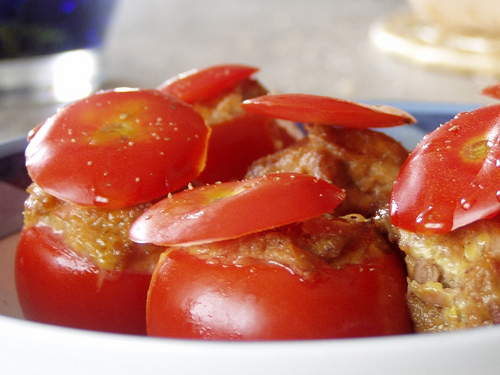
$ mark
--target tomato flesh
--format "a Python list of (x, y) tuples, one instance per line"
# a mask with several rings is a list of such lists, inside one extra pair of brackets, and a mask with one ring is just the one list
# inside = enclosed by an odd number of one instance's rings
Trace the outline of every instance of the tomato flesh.
[(394, 107), (384, 106), (367, 105), (336, 98), (306, 94), (277, 94), (263, 96), (246, 100), (242, 104), (243, 109), (247, 111), (276, 118), (304, 123), (310, 123), (334, 125), (355, 128), (386, 127), (390, 127), (413, 123), (417, 120), (408, 113)]
[(394, 254), (384, 256), (369, 264), (351, 265), (338, 269), (332, 267), (321, 269), (315, 281), (305, 281), (285, 268), (277, 265), (258, 263), (246, 266), (224, 265), (214, 263), (178, 250), (164, 253), (155, 270), (149, 292), (147, 306), (147, 335), (169, 337), (230, 340), (273, 340), (338, 338), (412, 333), (412, 326), (406, 310), (405, 293), (406, 287), (404, 274), (399, 260)]
[(76, 254), (64, 244), (59, 236), (54, 234), (48, 227), (32, 227), (22, 231), (16, 254), (15, 267), (16, 288), (21, 307), (26, 319), (44, 323), (91, 330), (142, 335), (146, 333), (145, 320), (145, 312), (146, 296), (151, 277), (150, 273), (136, 273), (124, 271), (104, 271), (88, 259)]
[(335, 185), (308, 175), (296, 173), (275, 173), (246, 180), (214, 184), (180, 192), (157, 203), (143, 213), (130, 227), (130, 237), (134, 242), (164, 245), (182, 245), (186, 246), (198, 243), (209, 242), (238, 237), (242, 235), (276, 227), (316, 216), (331, 211), (344, 199), (345, 193)]
[(396, 226), (413, 232), (424, 233), (445, 233), (483, 218), (497, 214), (500, 210), (499, 192), (500, 180), (500, 168), (498, 168), (500, 155), (500, 104), (495, 104), (460, 114), (425, 137), (412, 152), (402, 168), (394, 184), (390, 199), (392, 223)]
[(189, 104), (201, 101), (209, 100), (219, 95), (224, 91), (232, 89), (238, 82), (248, 78), (259, 70), (253, 67), (236, 64), (226, 64), (206, 68), (201, 70), (195, 69), (180, 74), (166, 81), (157, 88), (161, 91), (170, 94)]
[(125, 207), (136, 203), (149, 201), (163, 196), (184, 186), (200, 174), (205, 162), (209, 131), (201, 116), (181, 101), (155, 90), (111, 90), (98, 93), (61, 109), (36, 129), (26, 149), (26, 165), (31, 178), (47, 192), (61, 199), (85, 206), (97, 206), (111, 208)]

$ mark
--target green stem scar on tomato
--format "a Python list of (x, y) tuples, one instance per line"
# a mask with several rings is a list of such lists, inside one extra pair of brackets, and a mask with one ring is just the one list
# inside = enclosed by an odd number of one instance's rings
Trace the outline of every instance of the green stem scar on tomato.
[(26, 150), (26, 165), (31, 178), (43, 189), (54, 196), (80, 205), (118, 208), (159, 198), (186, 185), (199, 175), (204, 167), (210, 130), (205, 124), (201, 116), (186, 104), (168, 95), (155, 90), (117, 89), (98, 93), (62, 108), (33, 132)]
[(426, 233), (445, 233), (478, 220), (497, 214), (500, 210), (500, 103), (460, 114), (425, 137), (412, 152), (402, 168), (394, 184), (390, 200), (391, 210), (391, 221), (396, 226), (413, 232)]
[(141, 243), (152, 243), (160, 245), (180, 245), (185, 246), (228, 239), (314, 217), (333, 210), (345, 197), (344, 192), (336, 186), (325, 181), (304, 174), (294, 173), (276, 173), (240, 181), (208, 185), (175, 194), (159, 202), (144, 212), (130, 227), (130, 236), (133, 241)]
[(394, 107), (386, 106), (367, 105), (341, 99), (307, 94), (277, 94), (275, 95), (268, 95), (246, 100), (242, 103), (242, 107), (247, 111), (281, 119), (305, 123), (313, 123), (333, 125), (356, 128), (385, 127), (392, 127), (416, 122), (415, 118), (410, 114)]

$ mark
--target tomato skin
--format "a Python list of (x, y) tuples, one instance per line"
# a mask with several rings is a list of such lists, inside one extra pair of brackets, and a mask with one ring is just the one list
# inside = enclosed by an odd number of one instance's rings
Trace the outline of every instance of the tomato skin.
[(500, 99), (500, 84), (493, 84), (495, 85), (491, 85), (483, 89), (481, 93), (486, 96), (488, 96), (495, 99)]
[(154, 272), (147, 302), (147, 328), (149, 336), (227, 340), (274, 340), (340, 338), (400, 334), (413, 332), (405, 301), (406, 283), (399, 259), (393, 254), (384, 256), (369, 264), (352, 265), (339, 269), (331, 267), (322, 269), (315, 281), (305, 281), (285, 268), (277, 265), (258, 263), (251, 265), (240, 266), (211, 263), (183, 251), (176, 250), (163, 253)]
[(237, 237), (311, 218), (331, 211), (344, 199), (345, 194), (340, 188), (323, 180), (299, 173), (275, 173), (250, 179), (209, 185), (182, 191), (160, 201), (148, 209), (132, 224), (129, 233), (131, 240), (140, 243), (150, 243), (166, 246), (178, 245), (187, 246), (194, 244), (213, 242)]
[(478, 220), (497, 214), (500, 210), (499, 192), (500, 180), (500, 172), (497, 161), (500, 157), (500, 104), (494, 104), (468, 112), (461, 113), (453, 119), (426, 136), (416, 147), (407, 159), (395, 181), (390, 198), (391, 220), (393, 225), (412, 232), (431, 234), (445, 233)]
[(227, 90), (231, 89), (239, 82), (249, 77), (259, 70), (254, 67), (237, 64), (226, 64), (209, 67), (204, 69), (195, 69), (178, 75), (167, 80), (157, 88), (161, 91), (170, 94), (189, 104), (212, 99)]
[(22, 231), (15, 258), (15, 275), (16, 287), (21, 307), (26, 319), (44, 323), (91, 330), (144, 335), (146, 331), (145, 322), (145, 309), (146, 297), (151, 277), (149, 273), (135, 273), (124, 271), (104, 271), (87, 259), (74, 253), (47, 227), (32, 227)]
[(270, 154), (293, 143), (294, 139), (276, 125), (272, 119), (249, 113), (244, 113), (229, 120), (216, 124), (212, 124), (205, 169), (196, 180), (203, 184), (209, 184), (221, 181), (229, 181), (243, 179), (250, 165), (259, 158)]
[(334, 125), (355, 128), (386, 127), (392, 127), (416, 122), (415, 118), (410, 114), (395, 107), (368, 105), (330, 97), (306, 94), (274, 94), (245, 100), (242, 104), (243, 110), (275, 118), (304, 123), (310, 123)]
[(26, 165), (31, 178), (41, 187), (53, 196), (84, 206), (97, 206), (109, 208), (119, 208), (161, 197), (184, 186), (198, 176), (204, 166), (209, 133), (209, 129), (199, 114), (186, 104), (172, 97), (155, 90), (130, 90), (103, 91), (62, 108), (34, 131), (26, 150)]

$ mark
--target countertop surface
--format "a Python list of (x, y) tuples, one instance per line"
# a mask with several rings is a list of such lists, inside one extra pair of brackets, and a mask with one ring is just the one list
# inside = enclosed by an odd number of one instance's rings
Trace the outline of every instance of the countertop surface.
[[(408, 102), (470, 104), (479, 105), (489, 103), (491, 99), (481, 96), (480, 92), (483, 87), (499, 81), (500, 77), (474, 74), (463, 74), (449, 70), (431, 69), (389, 56), (378, 48), (370, 38), (370, 31), (375, 23), (396, 14), (408, 12), (408, 5), (402, 0), (213, 0), (209, 2), (200, 0), (119, 0), (103, 52), (103, 64), (106, 74), (105, 87), (127, 86), (140, 87), (154, 87), (175, 74), (194, 68), (229, 62), (253, 65), (261, 69), (257, 76), (271, 91), (311, 93), (379, 103)], [(22, 136), (56, 110), (60, 104), (39, 104), (19, 103), (0, 107), (0, 141)]]

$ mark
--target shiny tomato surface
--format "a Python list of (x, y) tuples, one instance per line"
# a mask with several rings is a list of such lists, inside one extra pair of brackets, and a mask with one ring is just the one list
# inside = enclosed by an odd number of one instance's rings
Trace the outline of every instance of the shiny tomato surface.
[(88, 259), (75, 253), (63, 243), (60, 236), (56, 235), (47, 227), (33, 227), (22, 231), (18, 246), (15, 263), (15, 276), (17, 292), (21, 307), (26, 319), (56, 325), (100, 331), (135, 334), (145, 334), (145, 310), (146, 296), (151, 277), (150, 273), (136, 273), (124, 271), (106, 271), (101, 269)]
[(174, 250), (163, 254), (154, 273), (148, 296), (147, 311), (148, 334), (153, 336), (225, 340), (270, 340), (340, 338), (412, 333), (412, 326), (407, 310), (405, 297), (406, 287), (405, 275), (398, 257), (393, 254), (385, 255), (366, 264), (348, 265), (339, 269), (328, 267), (320, 269), (315, 280), (304, 280), (283, 266), (266, 263), (258, 263), (242, 266), (222, 264), (205, 260), (181, 250)]
[(248, 78), (259, 70), (254, 67), (238, 64), (224, 64), (209, 67), (202, 69), (194, 69), (180, 74), (167, 80), (157, 88), (161, 91), (170, 94), (189, 104), (212, 99), (227, 90), (231, 89), (239, 82)]
[(189, 106), (173, 97), (155, 90), (128, 89), (103, 91), (60, 109), (33, 132), (26, 150), (26, 166), (31, 177), (39, 186), (52, 195), (79, 205), (112, 208), (124, 207), (141, 202), (145, 202), (161, 197), (186, 185), (199, 175), (205, 164), (209, 130), (200, 115)]
[(242, 179), (253, 162), (259, 158), (270, 154), (291, 144), (296, 141), (284, 129), (277, 126), (273, 119), (249, 113), (243, 113), (228, 120), (212, 125), (205, 168), (197, 179), (201, 183), (214, 183), (220, 181), (229, 181)]
[(500, 104), (493, 104), (468, 112), (463, 112), (425, 137), (415, 148), (407, 159), (394, 183), (390, 200), (391, 210), (391, 222), (396, 226), (414, 232), (431, 234), (436, 233), (445, 233), (473, 222), (497, 214), (500, 210)]
[(329, 182), (308, 175), (297, 173), (276, 173), (245, 180), (208, 185), (180, 192), (160, 201), (145, 211), (132, 225), (129, 233), (132, 240), (139, 243), (151, 243), (164, 246), (197, 244), (229, 239), (303, 220), (332, 211), (345, 197), (344, 191)]
[(379, 105), (369, 105), (331, 97), (306, 94), (286, 94), (267, 95), (246, 100), (242, 103), (242, 107), (247, 111), (271, 117), (304, 123), (335, 125), (352, 128), (391, 127), (412, 123), (416, 121), (412, 115), (404, 111), (394, 107)]

